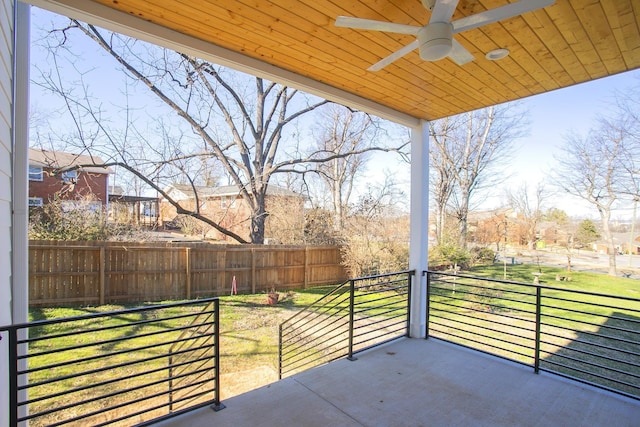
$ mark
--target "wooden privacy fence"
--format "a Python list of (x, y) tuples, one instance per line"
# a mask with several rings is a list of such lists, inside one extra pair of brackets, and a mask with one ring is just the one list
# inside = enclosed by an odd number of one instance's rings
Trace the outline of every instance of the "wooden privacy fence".
[(340, 262), (340, 249), (336, 247), (262, 245), (217, 245), (202, 243), (159, 244), (111, 242), (53, 242), (31, 241), (29, 248), (29, 306), (88, 305), (181, 299), (190, 299), (231, 294), (234, 281), (238, 293), (255, 293), (268, 291), (274, 288), (278, 291), (343, 282), (346, 278), (346, 272)]

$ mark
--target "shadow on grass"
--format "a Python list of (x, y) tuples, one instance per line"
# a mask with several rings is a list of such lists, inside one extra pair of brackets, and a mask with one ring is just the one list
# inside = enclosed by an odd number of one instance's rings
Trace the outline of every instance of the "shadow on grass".
[[(575, 337), (568, 343), (543, 344), (542, 350), (547, 352), (546, 356), (541, 359), (541, 368), (550, 371), (555, 372), (619, 391), (640, 398), (640, 322), (640, 318), (631, 314), (622, 312), (613, 312), (597, 329), (588, 330), (590, 325), (583, 322), (576, 326)], [(542, 340), (546, 341), (550, 339), (543, 335)]]

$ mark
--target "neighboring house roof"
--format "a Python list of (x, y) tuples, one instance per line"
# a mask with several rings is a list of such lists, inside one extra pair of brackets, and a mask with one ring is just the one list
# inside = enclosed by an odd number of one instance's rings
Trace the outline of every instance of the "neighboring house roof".
[[(631, 236), (631, 232), (613, 232), (612, 235), (614, 245), (628, 244)], [(593, 243), (599, 245), (604, 246), (608, 245), (608, 242), (602, 238), (602, 235), (598, 240)], [(634, 245), (638, 244), (640, 236), (637, 236), (632, 240)]]
[(470, 222), (475, 221), (482, 221), (502, 216), (514, 218), (516, 217), (515, 211), (510, 208), (497, 208), (497, 209), (481, 211), (473, 212), (469, 212), (468, 219)]
[[(240, 194), (239, 187), (235, 185), (234, 185), (212, 187), (208, 186), (194, 186), (199, 198), (207, 198), (231, 196), (236, 196)], [(194, 197), (192, 185), (187, 184), (172, 184), (164, 191), (169, 194), (173, 193), (174, 196), (179, 196), (175, 199), (186, 199)], [(285, 188), (272, 185), (267, 186), (267, 195), (273, 196), (294, 197), (302, 197), (301, 195)]]
[(109, 168), (101, 166), (104, 162), (101, 158), (93, 156), (54, 151), (42, 150), (41, 149), (29, 148), (29, 166), (40, 166), (44, 168), (61, 169), (79, 165), (92, 165), (79, 168), (79, 171), (102, 174), (110, 174), (114, 172)]
[(118, 195), (115, 194), (109, 194), (109, 201), (116, 202), (130, 203), (141, 202), (158, 202), (159, 199), (155, 197), (143, 196)]
[(109, 196), (120, 196), (124, 195), (124, 190), (121, 186), (117, 185), (110, 185), (108, 188)]

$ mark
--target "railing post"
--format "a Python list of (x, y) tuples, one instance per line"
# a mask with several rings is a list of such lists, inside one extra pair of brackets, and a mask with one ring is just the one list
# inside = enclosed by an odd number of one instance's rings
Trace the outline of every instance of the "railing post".
[(412, 271), (407, 273), (408, 286), (407, 289), (407, 313), (406, 328), (406, 332), (405, 336), (409, 338), (410, 336), (410, 328), (411, 310), (411, 306), (412, 284), (412, 278), (416, 271)]
[(430, 311), (430, 291), (431, 273), (428, 271), (423, 271), (423, 276), (426, 276), (426, 294), (425, 327), (425, 339), (429, 339), (429, 333)]
[(18, 425), (18, 352), (17, 335), (18, 333), (16, 328), (11, 328), (7, 330), (8, 334), (8, 351), (9, 367), (8, 371), (9, 375), (9, 425), (13, 427)]
[(282, 324), (279, 325), (278, 334), (278, 379), (281, 380), (282, 378), (282, 339), (283, 333), (282, 329)]
[(168, 359), (168, 369), (169, 379), (168, 384), (169, 392), (168, 396), (169, 400), (169, 413), (173, 413), (173, 357), (171, 353), (170, 352)]
[(354, 328), (354, 312), (355, 290), (355, 281), (351, 279), (350, 284), (350, 288), (349, 311), (349, 342), (348, 347), (349, 345), (349, 351), (347, 359), (351, 361), (358, 360), (353, 355), (353, 350)]
[(219, 339), (220, 327), (219, 318), (220, 320), (219, 311), (219, 299), (215, 298), (214, 303), (214, 360), (215, 366), (214, 370), (215, 380), (214, 404), (212, 407), (213, 410), (217, 412), (225, 408), (225, 405), (220, 402), (220, 368), (219, 364), (220, 360), (220, 352), (219, 345), (220, 341)]
[(541, 288), (538, 284), (536, 287), (536, 312), (535, 335), (535, 339), (534, 362), (534, 371), (537, 375), (539, 373), (540, 355), (540, 346), (541, 324)]

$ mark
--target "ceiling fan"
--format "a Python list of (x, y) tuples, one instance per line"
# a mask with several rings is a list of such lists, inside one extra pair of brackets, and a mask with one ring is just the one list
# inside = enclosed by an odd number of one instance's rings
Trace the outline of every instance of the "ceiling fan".
[(449, 57), (459, 65), (463, 65), (473, 60), (474, 56), (453, 38), (453, 34), (458, 33), (509, 18), (553, 4), (556, 0), (523, 0), (453, 21), (451, 19), (460, 0), (421, 0), (423, 6), (432, 12), (428, 23), (423, 26), (417, 26), (343, 16), (336, 17), (335, 25), (341, 27), (415, 35), (416, 40), (369, 67), (367, 71), (378, 71), (417, 48), (422, 59), (428, 61), (434, 61)]

